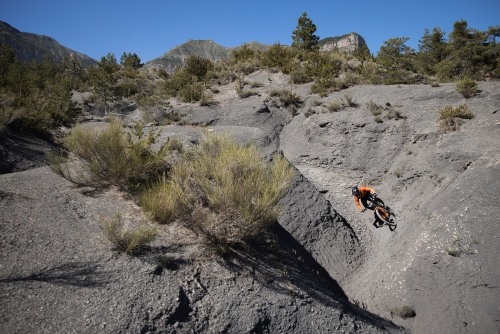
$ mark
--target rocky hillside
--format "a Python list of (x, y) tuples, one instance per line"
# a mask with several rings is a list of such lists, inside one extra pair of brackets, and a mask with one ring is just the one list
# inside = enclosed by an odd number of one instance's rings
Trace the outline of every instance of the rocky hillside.
[[(144, 64), (144, 69), (153, 68), (163, 68), (169, 72), (173, 72), (177, 66), (184, 66), (186, 59), (191, 55), (196, 55), (210, 60), (214, 62), (220, 60), (229, 58), (232, 54), (232, 51), (237, 49), (240, 47), (224, 47), (210, 40), (188, 40), (187, 42), (173, 48), (162, 56), (149, 61)], [(256, 42), (247, 43), (252, 49), (259, 50), (263, 50), (269, 46), (267, 45)]]
[[(193, 54), (210, 60), (214, 62), (223, 59), (227, 59), (232, 55), (232, 51), (240, 47), (224, 47), (210, 40), (190, 40), (183, 44), (178, 46), (170, 50), (162, 56), (149, 61), (144, 64), (144, 69), (153, 68), (163, 68), (169, 72), (173, 72), (177, 66), (184, 66), (186, 58)], [(337, 48), (342, 51), (350, 52), (366, 44), (363, 38), (355, 32), (338, 37), (329, 37), (319, 41), (320, 51), (331, 51)], [(253, 49), (258, 50), (264, 50), (270, 46), (253, 41), (247, 44)]]
[[(258, 95), (240, 99), (232, 83), (218, 88), (214, 104), (206, 107), (170, 100), (172, 109), (182, 115), (185, 125), (162, 126), (161, 142), (174, 136), (189, 144), (197, 141), (203, 130), (234, 133), (238, 141), (258, 143), (266, 156), (279, 149), (297, 169), (295, 181), (282, 202), (283, 211), (273, 229), (247, 248), (235, 250), (223, 260), (198, 246), (196, 236), (176, 226), (160, 226), (161, 236), (149, 250), (138, 256), (116, 256), (98, 241), (100, 216), (120, 211), (131, 226), (147, 219), (136, 204), (116, 189), (99, 189), (76, 186), (37, 165), (40, 158), (35, 154), (43, 145), (24, 148), (6, 143), (3, 149), (11, 162), (30, 160), (30, 170), (0, 175), (0, 243), (3, 256), (0, 262), (0, 321), (5, 332), (19, 332), (188, 333), (393, 333), (492, 333), (500, 331), (500, 314), (498, 310), (500, 275), (496, 253), (500, 246), (500, 201), (498, 197), (500, 166), (499, 82), (479, 82), (479, 93), (466, 101), (455, 89), (455, 85), (357, 86), (322, 97), (309, 94), (310, 84), (292, 86), (304, 103), (294, 117), (281, 102), (268, 94), (272, 88), (291, 89), (288, 75), (259, 71), (246, 76), (245, 81), (262, 83), (253, 89)], [(349, 189), (356, 184), (372, 186), (397, 215), (397, 229), (373, 226), (373, 212), (358, 213)], [(464, 121), (459, 131), (444, 133), (439, 129), (437, 108), (466, 102), (476, 117)], [(327, 110), (331, 102), (345, 100), (348, 93), (354, 102), (334, 113)], [(369, 102), (382, 106), (380, 119), (376, 119), (367, 106)], [(125, 121), (143, 118), (141, 109), (125, 115)], [(84, 126), (104, 126), (97, 117)], [(23, 145), (36, 141), (25, 139)]]
[(43, 55), (47, 54), (52, 57), (55, 61), (60, 62), (66, 57), (73, 56), (77, 58), (85, 68), (96, 63), (96, 61), (86, 55), (62, 46), (54, 39), (50, 37), (26, 32), (21, 32), (8, 24), (7, 22), (0, 21), (0, 41), (7, 43), (13, 49), (20, 60), (30, 62), (34, 59), (38, 61), (42, 60)]

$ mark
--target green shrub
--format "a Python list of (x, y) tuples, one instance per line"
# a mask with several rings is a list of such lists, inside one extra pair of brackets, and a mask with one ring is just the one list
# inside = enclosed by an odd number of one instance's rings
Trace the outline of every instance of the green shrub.
[(115, 213), (114, 217), (111, 219), (102, 216), (100, 226), (103, 234), (98, 238), (103, 242), (111, 245), (115, 251), (122, 253), (124, 252), (131, 253), (139, 251), (147, 245), (155, 240), (158, 234), (157, 228), (152, 228), (145, 226), (141, 226), (133, 230), (126, 227), (122, 221), (122, 217), (120, 213)]
[(292, 61), (295, 55), (295, 51), (290, 47), (282, 45), (279, 43), (272, 45), (272, 46), (262, 53), (261, 59), (261, 63), (263, 67), (272, 68), (277, 68), (284, 73), (288, 74), (293, 70), (294, 66)]
[(180, 89), (178, 95), (184, 103), (185, 102), (196, 102), (201, 100), (203, 96), (204, 92), (203, 84), (199, 83), (194, 83), (189, 85), (188, 85)]
[(192, 75), (188, 73), (185, 69), (178, 67), (173, 74), (171, 74), (169, 79), (164, 83), (166, 93), (172, 96), (177, 96), (178, 92), (185, 87), (190, 85), (195, 82)]
[(197, 149), (174, 167), (169, 177), (162, 178), (142, 194), (140, 201), (145, 210), (149, 211), (155, 219), (162, 223), (168, 223), (176, 219), (186, 227), (210, 243), (217, 245), (238, 243), (255, 236), (275, 221), (280, 211), (278, 203), (294, 176), (293, 170), (285, 159), (276, 155), (271, 166), (267, 165), (256, 147), (252, 145), (242, 145), (235, 142), (234, 138), (223, 134), (205, 133)]
[(199, 56), (192, 54), (186, 59), (186, 62), (185, 71), (191, 75), (198, 77), (198, 79), (204, 78), (208, 71), (213, 69), (213, 63), (209, 60)]
[(381, 117), (380, 116), (376, 116), (375, 118), (374, 116), (374, 121), (377, 123), (382, 123), (383, 121)]
[(65, 145), (83, 163), (84, 175), (76, 176), (63, 166), (64, 160), (54, 159), (55, 164), (51, 166), (54, 171), (75, 182), (80, 183), (104, 182), (117, 185), (129, 190), (136, 190), (158, 175), (167, 172), (171, 166), (166, 159), (167, 151), (164, 144), (155, 152), (152, 148), (160, 134), (151, 129), (147, 135), (143, 132), (144, 122), (137, 122), (130, 132), (123, 133), (123, 122), (112, 119), (107, 127), (100, 129), (90, 129), (77, 125), (65, 139)]
[(241, 47), (237, 49), (232, 51), (232, 53), (234, 60), (238, 63), (240, 63), (248, 60), (254, 58), (258, 53), (258, 52), (254, 50), (246, 43), (241, 46)]
[(460, 93), (466, 98), (469, 98), (473, 96), (478, 90), (478, 85), (476, 81), (468, 77), (464, 77), (459, 81), (457, 81), (456, 86), (456, 90)]
[(440, 116), (437, 120), (442, 120), (447, 119), (453, 117), (457, 117), (463, 119), (471, 119), (475, 117), (475, 114), (471, 111), (469, 109), (467, 103), (462, 103), (464, 104), (461, 104), (455, 108), (449, 105), (446, 105), (445, 107), (438, 109)]

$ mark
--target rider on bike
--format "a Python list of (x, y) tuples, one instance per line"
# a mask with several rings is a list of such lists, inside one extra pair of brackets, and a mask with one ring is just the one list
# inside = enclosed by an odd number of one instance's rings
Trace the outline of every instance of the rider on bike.
[[(368, 208), (374, 211), (375, 205), (373, 202), (377, 196), (376, 191), (373, 189), (369, 187), (359, 187), (355, 186), (353, 187), (352, 188), (352, 194), (354, 198), (355, 203), (358, 208), (362, 212), (366, 211), (367, 207)], [(361, 206), (360, 202), (362, 203), (364, 207)]]

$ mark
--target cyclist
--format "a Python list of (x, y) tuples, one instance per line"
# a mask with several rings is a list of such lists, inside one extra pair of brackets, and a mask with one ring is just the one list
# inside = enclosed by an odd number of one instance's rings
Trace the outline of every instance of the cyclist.
[[(367, 208), (373, 210), (375, 207), (373, 201), (377, 196), (376, 191), (373, 189), (369, 187), (359, 187), (355, 186), (353, 187), (352, 188), (352, 194), (354, 198), (355, 203), (358, 208), (362, 212), (366, 211)], [(362, 203), (364, 207), (361, 206)]]

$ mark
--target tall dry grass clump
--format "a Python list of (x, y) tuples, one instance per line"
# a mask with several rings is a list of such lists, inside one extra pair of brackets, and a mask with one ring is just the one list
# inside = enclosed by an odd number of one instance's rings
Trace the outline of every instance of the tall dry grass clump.
[(66, 161), (59, 156), (51, 157), (51, 167), (55, 172), (77, 183), (107, 183), (117, 185), (130, 190), (136, 190), (157, 176), (167, 172), (170, 166), (167, 156), (172, 146), (168, 141), (157, 150), (152, 150), (161, 132), (151, 129), (146, 135), (143, 122), (137, 122), (129, 132), (123, 131), (123, 123), (118, 120), (112, 120), (109, 125), (103, 128), (87, 128), (77, 125), (65, 139), (65, 144), (71, 153), (78, 158), (83, 169), (82, 173), (76, 174), (72, 172)]
[(255, 145), (239, 145), (232, 136), (224, 134), (213, 134), (205, 133), (198, 148), (172, 169), (170, 176), (162, 178), (141, 195), (141, 204), (157, 220), (162, 223), (168, 223), (176, 220), (211, 244), (235, 244), (255, 236), (274, 222), (280, 213), (279, 201), (289, 186), (294, 176), (293, 170), (287, 161), (279, 155), (274, 156), (272, 165), (267, 165)]

